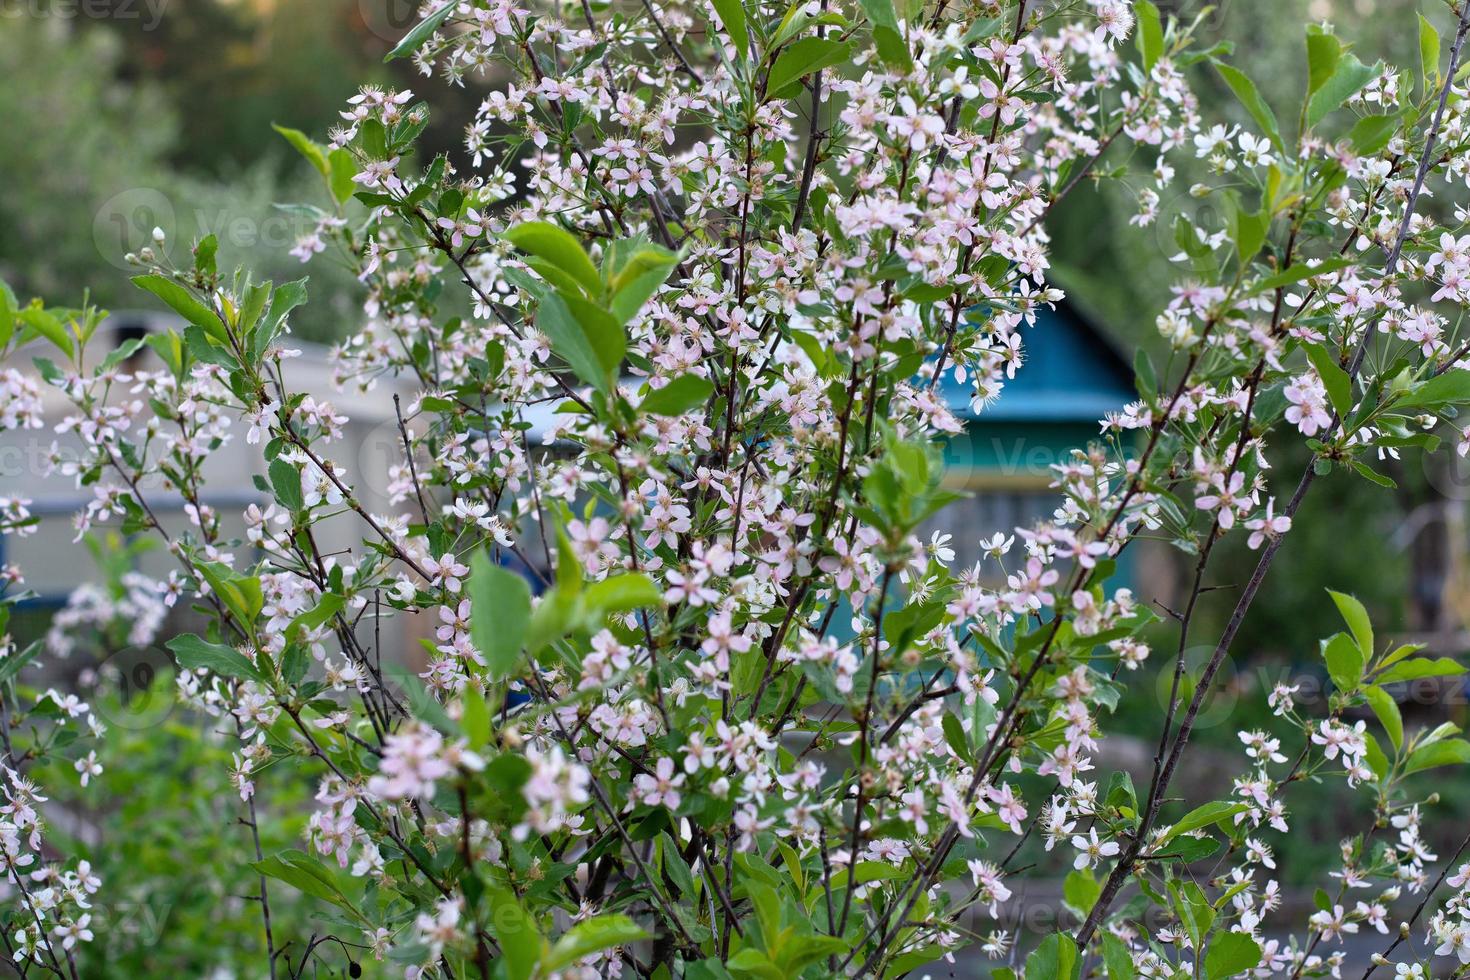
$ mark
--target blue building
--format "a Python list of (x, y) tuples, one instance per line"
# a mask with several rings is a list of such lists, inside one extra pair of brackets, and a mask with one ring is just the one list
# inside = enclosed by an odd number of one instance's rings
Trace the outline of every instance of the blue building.
[(1060, 494), (1049, 486), (1055, 476), (1050, 467), (1100, 437), (1099, 421), (1109, 412), (1117, 411), (1136, 398), (1131, 367), (1094, 324), (1065, 302), (1054, 310), (1039, 309), (1034, 326), (1024, 328), (1025, 361), (997, 400), (977, 415), (970, 407), (970, 389), (949, 377), (940, 385), (951, 411), (966, 424), (966, 431), (951, 438), (945, 448), (946, 484), (972, 495), (951, 505), (929, 522), (928, 528), (951, 532), (959, 569), (978, 559), (978, 541), (1000, 530), (1007, 533), (1049, 517), (1060, 501)]

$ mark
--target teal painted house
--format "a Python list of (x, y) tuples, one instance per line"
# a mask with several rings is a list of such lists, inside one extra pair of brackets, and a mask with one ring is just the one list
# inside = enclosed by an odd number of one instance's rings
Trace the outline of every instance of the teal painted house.
[(953, 437), (945, 447), (946, 482), (973, 495), (949, 506), (926, 527), (951, 532), (957, 556), (955, 567), (964, 567), (978, 558), (978, 541), (1000, 530), (1008, 533), (1048, 517), (1060, 502), (1060, 494), (1048, 487), (1054, 477), (1050, 467), (1100, 437), (1099, 420), (1136, 399), (1130, 365), (1095, 326), (1065, 302), (1053, 310), (1038, 310), (1035, 326), (1024, 328), (1025, 362), (996, 401), (977, 416), (970, 408), (970, 390), (949, 378), (941, 385), (950, 409), (967, 425), (966, 432)]

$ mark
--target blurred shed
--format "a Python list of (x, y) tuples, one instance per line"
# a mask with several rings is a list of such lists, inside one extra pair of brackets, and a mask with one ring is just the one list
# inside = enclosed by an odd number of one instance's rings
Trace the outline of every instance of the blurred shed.
[[(37, 594), (23, 606), (42, 609), (60, 607), (79, 584), (100, 579), (90, 551), (79, 541), (71, 518), (93, 497), (89, 487), (78, 488), (73, 477), (47, 471), (46, 461), (54, 443), (64, 458), (76, 458), (82, 449), (78, 435), (54, 431), (71, 406), (59, 391), (39, 380), (45, 408), (46, 428), (6, 432), (0, 451), (0, 495), (29, 500), (28, 509), (42, 520), (34, 534), (0, 536), (0, 562), (18, 565), (25, 577), (25, 587)], [(370, 513), (389, 513), (388, 466), (403, 456), (392, 396), (396, 392), (408, 403), (414, 393), (386, 378), (369, 393), (334, 390), (329, 348), (289, 338), (288, 346), (302, 353), (282, 362), (287, 389), (327, 401), (350, 419), (342, 439), (321, 446)], [(262, 454), (244, 445), (245, 428), (237, 422), (231, 429), (232, 440), (205, 460), (203, 503), (220, 514), (222, 538), (244, 540), (243, 510), (253, 502), (264, 508), (271, 498), (255, 482), (267, 474)], [(112, 314), (100, 327), (84, 355), (86, 364), (95, 365), (126, 340), (183, 324), (171, 315), (143, 311)], [(319, 523), (313, 530), (323, 554), (360, 554), (363, 529), (356, 515), (346, 514)], [(181, 495), (158, 484), (143, 483), (140, 490), (171, 536), (191, 527)], [(163, 548), (154, 548), (137, 558), (137, 569), (160, 580), (179, 565)], [(144, 346), (123, 370), (156, 369), (162, 363)], [(17, 358), (17, 364), (29, 365), (31, 356), (47, 356), (40, 342)], [(408, 632), (384, 640), (407, 645), (413, 638)], [(137, 396), (117, 388), (113, 403)], [(147, 415), (132, 420), (134, 433), (147, 422)], [(233, 549), (239, 564), (248, 543)]]
[(952, 534), (957, 567), (966, 567), (979, 558), (978, 541), (1000, 531), (1007, 534), (1049, 518), (1061, 501), (1061, 494), (1050, 486), (1055, 476), (1051, 467), (1100, 438), (1100, 419), (1136, 399), (1132, 368), (1097, 326), (1064, 300), (1054, 309), (1038, 309), (1034, 326), (1023, 328), (1025, 361), (994, 402), (978, 413), (971, 407), (972, 388), (947, 374), (940, 387), (949, 408), (966, 426), (965, 432), (949, 438), (944, 448), (947, 484), (972, 496), (949, 506), (926, 526), (926, 531), (943, 530)]

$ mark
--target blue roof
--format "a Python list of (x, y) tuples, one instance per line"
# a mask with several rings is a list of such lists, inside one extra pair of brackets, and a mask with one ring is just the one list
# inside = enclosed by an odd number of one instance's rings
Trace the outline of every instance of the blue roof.
[[(1136, 398), (1131, 369), (1097, 329), (1064, 303), (1054, 309), (1039, 309), (1033, 326), (1023, 328), (1025, 360), (1014, 379), (1008, 380), (1000, 397), (977, 418), (982, 422), (1068, 422), (1094, 424), (1109, 412), (1118, 410)], [(948, 372), (940, 384), (948, 406), (962, 420), (975, 420), (978, 416), (970, 410), (971, 386), (958, 384)]]

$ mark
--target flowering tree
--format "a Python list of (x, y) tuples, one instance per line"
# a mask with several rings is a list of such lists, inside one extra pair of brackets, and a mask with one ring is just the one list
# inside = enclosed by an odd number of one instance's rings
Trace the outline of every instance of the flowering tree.
[[(413, 156), (428, 111), (408, 93), (362, 89), (328, 143), (281, 131), (323, 173), (330, 202), (298, 256), (334, 249), (356, 265), (367, 291), (364, 328), (339, 348), (339, 381), (369, 391), (390, 376), (422, 389), (398, 414), (403, 456), (390, 472), (394, 512), (372, 513), (333, 454), (346, 420), (331, 404), (287, 387), (281, 369), (306, 281), (277, 286), (218, 272), (212, 238), (180, 269), (145, 248), (136, 280), (187, 323), (89, 362), (99, 311), (23, 306), (0, 290), (0, 346), (49, 343), (39, 374), (67, 398), (87, 454), (69, 470), (93, 496), (76, 523), (160, 535), (179, 566), (167, 582), (127, 580), (141, 631), (159, 628), (158, 603), (193, 595), (212, 625), (172, 641), (181, 696), (237, 741), (233, 776), (246, 822), (254, 827), (260, 769), (290, 766), (318, 782), (304, 850), (251, 854), (262, 917), (261, 975), (302, 975), (315, 961), (369, 950), (409, 976), (895, 977), (975, 943), (1010, 977), (1336, 975), (1343, 933), (1384, 932), (1380, 964), (1414, 977), (1417, 940), (1470, 964), (1470, 867), (1428, 853), (1409, 775), (1470, 760), (1455, 727), (1409, 731), (1386, 685), (1464, 668), (1378, 643), (1360, 603), (1331, 594), (1348, 628), (1322, 645), (1335, 690), (1319, 711), (1272, 691), (1277, 730), (1240, 733), (1250, 770), (1211, 801), (1169, 795), (1200, 710), (1303, 499), (1322, 478), (1385, 481), (1373, 463), (1405, 446), (1436, 447), (1435, 427), (1470, 399), (1470, 349), (1458, 310), (1470, 297), (1470, 215), (1454, 194), (1470, 173), (1461, 62), (1470, 4), (1447, 40), (1421, 20), (1421, 67), (1366, 66), (1326, 27), (1306, 31), (1307, 91), (1282, 124), (1246, 75), (1151, 4), (737, 0), (518, 8), (511, 0), (457, 0), (430, 8), (396, 52), (453, 81), (483, 73), (497, 84), (465, 131), (472, 170)], [(1061, 504), (1051, 521), (994, 538), (974, 569), (915, 531), (955, 496), (941, 485), (940, 442), (961, 429), (938, 385), (954, 378), (982, 411), (1022, 366), (1036, 311), (1063, 298), (1047, 281), (1047, 212), (1093, 179), (1127, 180), (1151, 225), (1174, 162), (1210, 173), (1190, 194), (1219, 201), (1222, 225), (1175, 224), (1180, 280), (1157, 324), (1175, 352), (1165, 366), (1137, 360), (1139, 401), (1104, 422), (1104, 440), (1054, 467)], [(101, 723), (76, 697), (16, 686), (31, 650), (5, 655), (3, 851), (14, 892), (6, 940), (17, 962), (69, 977), (99, 883), (88, 867), (44, 854), (31, 761), (62, 753), (87, 780)], [(1140, 633), (1158, 617), (1112, 580), (1116, 557), (1141, 536), (1173, 541), (1193, 562), (1164, 669), (1172, 681), (1147, 785), (1093, 764), (1113, 706), (1150, 651)], [(1307, 922), (1277, 921), (1272, 846), (1291, 832), (1292, 787), (1307, 778), (1338, 778), (1374, 799), (1374, 825), (1344, 829), (1342, 864)], [(1022, 951), (1004, 929), (971, 928), (1013, 895), (1014, 857), (1034, 837), (1055, 862), (1078, 926)], [(1260, 559), (1198, 678), (1184, 656), (1218, 541), (1241, 534)], [(203, 494), (201, 460), (217, 451), (262, 453), (266, 501), (246, 511), (247, 540), (229, 540)], [(418, 613), (437, 625), (421, 681), (392, 676), (374, 624)], [(269, 910), (284, 888), (319, 902), (310, 943), (281, 944)], [(1249, 129), (1202, 119), (1189, 85), (1214, 73), (1240, 98)], [(38, 383), (10, 367), (0, 425), (42, 427)], [(1268, 480), (1273, 446), (1304, 439), (1314, 462), (1281, 500)], [(361, 524), (362, 547), (326, 555), (312, 529), (344, 513)], [(170, 534), (148, 499), (156, 484), (185, 499), (191, 527)], [(33, 528), (24, 500), (5, 500), (5, 530)], [(154, 366), (125, 367), (143, 343)]]

